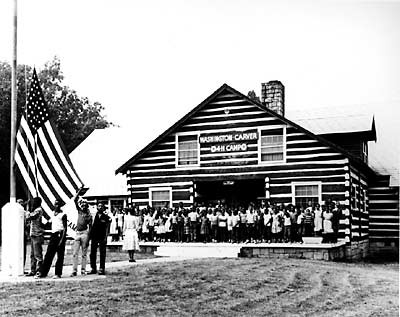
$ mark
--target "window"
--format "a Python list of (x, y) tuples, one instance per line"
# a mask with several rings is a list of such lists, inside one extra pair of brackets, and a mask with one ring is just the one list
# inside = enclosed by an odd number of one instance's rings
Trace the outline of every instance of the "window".
[(259, 160), (262, 162), (279, 162), (284, 161), (284, 131), (283, 127), (278, 129), (266, 130), (261, 130)]
[(171, 207), (171, 199), (172, 197), (171, 192), (171, 188), (169, 187), (163, 188), (159, 187), (161, 188), (150, 188), (150, 196), (149, 194), (150, 200), (150, 205), (155, 208), (161, 207), (162, 208), (167, 207)]
[(303, 206), (305, 209), (308, 205), (309, 200), (314, 204), (321, 203), (322, 199), (321, 198), (321, 183), (317, 182), (312, 183), (292, 183), (292, 203), (298, 206)]
[(366, 162), (367, 164), (368, 160), (368, 144), (367, 142), (363, 142), (362, 145), (362, 157), (365, 163)]
[(198, 165), (199, 151), (198, 135), (177, 135), (177, 166)]

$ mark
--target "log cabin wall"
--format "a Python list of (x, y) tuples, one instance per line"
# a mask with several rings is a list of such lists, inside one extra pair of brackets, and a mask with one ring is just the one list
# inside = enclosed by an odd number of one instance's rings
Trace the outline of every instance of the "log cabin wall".
[(351, 237), (353, 241), (365, 240), (369, 238), (369, 218), (368, 195), (368, 180), (366, 176), (361, 172), (354, 167), (352, 165), (350, 168), (350, 200), (351, 222)]
[[(322, 142), (311, 134), (281, 119), (273, 114), (253, 104), (249, 100), (225, 88), (205, 104), (182, 124), (156, 142), (149, 150), (141, 154), (127, 169), (128, 185), (132, 203), (141, 206), (151, 205), (151, 193), (156, 187), (170, 192), (170, 202), (174, 207), (180, 202), (189, 207), (197, 198), (198, 185), (202, 182), (254, 180), (262, 180), (263, 196), (272, 202), (289, 204), (295, 202), (296, 186), (313, 185), (318, 189), (316, 200), (321, 203), (329, 198), (349, 207), (349, 179), (349, 159), (339, 151)], [(182, 166), (177, 165), (177, 139), (186, 136), (194, 136), (198, 142), (198, 157), (194, 165)], [(270, 162), (263, 162), (260, 157), (261, 138), (278, 133), (282, 135), (283, 156), (281, 160)], [(341, 219), (340, 236), (350, 235), (349, 219)], [(236, 135), (241, 139), (236, 142), (217, 142), (218, 138), (230, 139)]]
[(398, 259), (399, 253), (399, 186), (390, 186), (390, 177), (380, 175), (370, 184), (369, 191), (369, 209), (370, 213), (369, 226), (369, 231), (370, 251), (371, 255), (394, 257)]

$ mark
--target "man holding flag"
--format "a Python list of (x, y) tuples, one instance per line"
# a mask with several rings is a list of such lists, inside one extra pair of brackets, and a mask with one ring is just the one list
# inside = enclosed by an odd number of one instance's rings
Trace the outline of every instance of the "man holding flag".
[(30, 209), (26, 213), (26, 220), (31, 222), (30, 228), (31, 250), (31, 271), (26, 276), (40, 276), (43, 262), (42, 247), (44, 240), (44, 231), (42, 227), (42, 222), (43, 210), (41, 206), (42, 201), (40, 197), (34, 197)]

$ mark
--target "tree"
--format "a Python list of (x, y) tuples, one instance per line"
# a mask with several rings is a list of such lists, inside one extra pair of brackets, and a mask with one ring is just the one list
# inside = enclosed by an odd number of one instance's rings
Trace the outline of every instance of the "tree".
[[(55, 57), (53, 60), (45, 64), (43, 69), (38, 74), (42, 89), (52, 118), (59, 132), (68, 152), (70, 152), (76, 147), (96, 128), (104, 128), (111, 125), (102, 114), (104, 108), (99, 102), (90, 102), (87, 97), (80, 97), (75, 90), (63, 84), (64, 77), (61, 68), (61, 64), (59, 58)], [(11, 67), (8, 63), (0, 62), (0, 177), (4, 180), (8, 179), (9, 172), (10, 144), (10, 116), (11, 82)], [(18, 121), (23, 113), (29, 88), (29, 80), (32, 75), (33, 69), (26, 65), (19, 65), (17, 69), (17, 76), (18, 94), (17, 105)], [(9, 188), (7, 180), (0, 183), (0, 203), (4, 204), (8, 199)]]
[(254, 90), (252, 90), (248, 92), (247, 96), (252, 100), (258, 102), (260, 102), (260, 99), (256, 94)]

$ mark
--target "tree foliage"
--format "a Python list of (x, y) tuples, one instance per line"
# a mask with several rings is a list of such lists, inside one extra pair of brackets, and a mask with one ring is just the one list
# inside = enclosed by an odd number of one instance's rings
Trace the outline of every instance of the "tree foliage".
[[(50, 115), (57, 127), (66, 148), (69, 153), (76, 147), (96, 128), (104, 128), (113, 124), (106, 120), (103, 114), (104, 107), (99, 102), (92, 102), (86, 97), (79, 96), (77, 92), (69, 87), (63, 84), (64, 77), (61, 68), (61, 62), (56, 56), (52, 61), (47, 62), (38, 74), (41, 85), (50, 113)], [(0, 62), (0, 177), (3, 179), (8, 179), (9, 169), (10, 145), (10, 116), (11, 94), (11, 67), (8, 63)], [(18, 93), (17, 102), (18, 122), (25, 108), (26, 101), (33, 69), (26, 65), (19, 65), (17, 69), (17, 77)], [(4, 182), (0, 186), (1, 196), (8, 195), (8, 182)]]
[(247, 96), (252, 100), (258, 102), (260, 102), (260, 99), (256, 94), (254, 90), (252, 90), (248, 92)]

